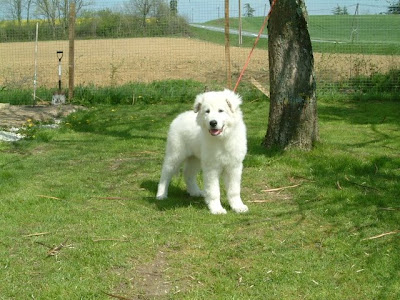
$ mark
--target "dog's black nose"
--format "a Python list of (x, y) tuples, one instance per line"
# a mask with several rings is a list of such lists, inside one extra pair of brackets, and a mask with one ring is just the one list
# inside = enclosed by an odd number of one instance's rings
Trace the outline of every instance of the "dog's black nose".
[(217, 121), (215, 120), (211, 120), (209, 124), (210, 124), (210, 126), (214, 128), (215, 127), (217, 126)]

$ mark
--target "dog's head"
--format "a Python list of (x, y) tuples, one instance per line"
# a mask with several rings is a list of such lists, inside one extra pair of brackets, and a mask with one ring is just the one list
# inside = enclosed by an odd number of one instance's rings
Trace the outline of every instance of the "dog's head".
[(208, 131), (213, 136), (221, 136), (225, 135), (230, 126), (235, 122), (236, 118), (241, 118), (240, 106), (242, 102), (240, 96), (229, 90), (225, 89), (224, 91), (216, 92), (208, 92), (198, 95), (195, 100), (194, 106), (194, 110), (197, 114), (197, 121), (200, 126)]

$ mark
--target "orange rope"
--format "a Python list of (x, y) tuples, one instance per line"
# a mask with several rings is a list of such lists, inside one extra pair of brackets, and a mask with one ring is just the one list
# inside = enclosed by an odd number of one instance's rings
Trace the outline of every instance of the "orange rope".
[(251, 56), (258, 42), (268, 20), (269, 19), (274, 6), (277, 0), (273, 0), (269, 12), (264, 21), (256, 39), (252, 48), (248, 56), (244, 66), (240, 74), (233, 91), (236, 92), (238, 86), (243, 76), (245, 71), (247, 68), (250, 61)]

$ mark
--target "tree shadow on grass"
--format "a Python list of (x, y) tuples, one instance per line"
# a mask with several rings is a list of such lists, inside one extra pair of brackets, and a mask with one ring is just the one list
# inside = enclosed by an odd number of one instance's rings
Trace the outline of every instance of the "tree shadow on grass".
[[(321, 217), (321, 229), (324, 233), (321, 240), (326, 249), (334, 249), (339, 253), (351, 253), (349, 257), (363, 265), (361, 269), (374, 275), (375, 279), (374, 284), (386, 286), (373, 297), (379, 299), (389, 299), (399, 287), (398, 281), (399, 267), (398, 257), (400, 246), (399, 234), (368, 240), (368, 238), (387, 232), (398, 230), (400, 222), (399, 203), (400, 191), (398, 187), (400, 158), (381, 155), (371, 158), (368, 162), (362, 159), (358, 160), (344, 154), (335, 156), (320, 151), (317, 155), (307, 154), (307, 161), (304, 167), (312, 169), (312, 180), (306, 182), (296, 191), (295, 198), (300, 215), (305, 216), (311, 215)], [(341, 240), (343, 244), (336, 246), (331, 243), (335, 240)], [(302, 219), (303, 223), (308, 219)]]
[(368, 101), (361, 103), (354, 102), (348, 103), (334, 103), (330, 104), (324, 103), (318, 106), (318, 113), (319, 119), (325, 122), (341, 120), (345, 121), (351, 124), (369, 124), (373, 125), (380, 124), (395, 124), (400, 125), (400, 118), (399, 103), (391, 102)]
[[(143, 138), (150, 139), (165, 139), (167, 133), (167, 129), (171, 120), (183, 111), (181, 107), (173, 106), (160, 106), (161, 110), (149, 109), (145, 107), (138, 107), (122, 106), (110, 107), (100, 107), (90, 110), (80, 111), (67, 117), (65, 121), (66, 126), (78, 132), (85, 132), (122, 138), (127, 139)], [(160, 132), (164, 132), (162, 138), (157, 136)]]
[(154, 197), (146, 197), (150, 204), (155, 204), (158, 210), (162, 211), (169, 210), (173, 210), (178, 208), (187, 207), (193, 207), (199, 210), (207, 209), (202, 197), (192, 197), (184, 190), (177, 186), (172, 183), (169, 187), (168, 192), (168, 198), (163, 200), (157, 200), (155, 194), (156, 196), (158, 182), (151, 180), (146, 180), (141, 183), (140, 187), (145, 189), (152, 194), (154, 194)]

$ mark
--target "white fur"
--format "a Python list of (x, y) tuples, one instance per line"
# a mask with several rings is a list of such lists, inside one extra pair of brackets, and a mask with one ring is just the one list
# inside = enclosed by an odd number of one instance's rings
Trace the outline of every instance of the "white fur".
[[(246, 129), (239, 106), (242, 102), (240, 97), (229, 89), (219, 92), (207, 92), (197, 96), (194, 105), (194, 110), (185, 112), (177, 116), (170, 125), (167, 141), (166, 152), (157, 194), (157, 199), (163, 199), (167, 198), (169, 184), (173, 175), (179, 171), (180, 166), (184, 163), (184, 176), (188, 193), (192, 196), (204, 196), (207, 205), (213, 214), (225, 214), (226, 210), (222, 206), (220, 200), (220, 190), (219, 177), (223, 176), (229, 204), (234, 211), (240, 213), (248, 211), (248, 207), (243, 204), (240, 195), (240, 186), (243, 163), (247, 150)], [(196, 175), (201, 169), (203, 174), (204, 192), (197, 186)]]

